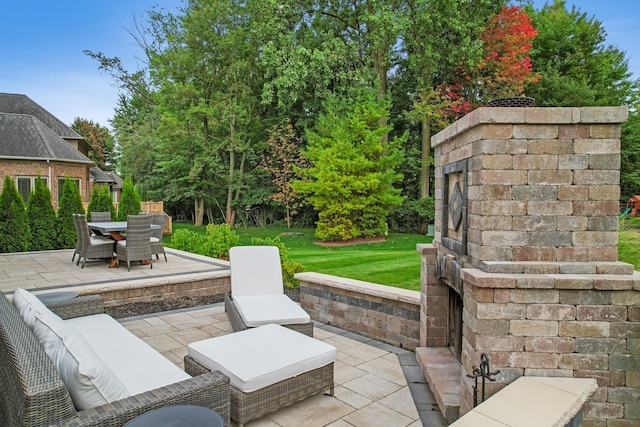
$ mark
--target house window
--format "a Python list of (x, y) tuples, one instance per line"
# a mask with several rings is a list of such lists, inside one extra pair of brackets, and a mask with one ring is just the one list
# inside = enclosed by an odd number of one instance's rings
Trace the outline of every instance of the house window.
[[(31, 193), (35, 188), (35, 182), (37, 177), (26, 177), (22, 176), (16, 178), (17, 188), (19, 193), (22, 197), (26, 205)], [(46, 177), (41, 177), (45, 185), (49, 185)]]
[[(58, 206), (60, 206), (61, 196), (62, 198), (63, 189), (65, 181), (65, 178), (58, 178), (58, 192), (57, 194)], [(79, 191), (80, 189), (80, 180), (78, 179), (70, 178), (71, 182), (76, 184), (78, 188)]]

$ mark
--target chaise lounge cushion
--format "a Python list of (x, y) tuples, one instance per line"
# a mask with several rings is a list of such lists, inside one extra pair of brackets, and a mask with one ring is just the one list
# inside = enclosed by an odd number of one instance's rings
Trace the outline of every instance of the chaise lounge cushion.
[(188, 347), (188, 355), (196, 361), (209, 369), (221, 371), (230, 378), (231, 384), (243, 392), (251, 392), (334, 362), (336, 354), (335, 347), (274, 323), (256, 328), (249, 329), (218, 337), (192, 343)]
[(310, 316), (298, 305), (292, 302), (290, 298), (284, 294), (271, 294), (269, 295), (248, 295), (234, 296), (233, 301), (238, 311), (245, 323), (249, 327), (256, 327), (272, 323), (279, 324), (305, 324), (311, 321)]
[[(106, 314), (96, 314), (88, 316), (64, 320), (66, 324), (74, 328), (78, 333), (84, 337), (124, 385), (127, 391), (132, 395), (169, 385), (191, 378), (192, 377), (145, 342), (123, 327), (117, 320)], [(127, 357), (122, 357), (125, 350)]]
[(102, 405), (128, 396), (129, 394), (123, 385), (104, 362), (99, 357), (84, 338), (71, 328), (58, 316), (51, 311), (33, 294), (23, 289), (19, 289), (14, 292), (14, 304), (26, 324), (30, 326), (55, 368), (67, 387), (76, 408), (80, 410)]

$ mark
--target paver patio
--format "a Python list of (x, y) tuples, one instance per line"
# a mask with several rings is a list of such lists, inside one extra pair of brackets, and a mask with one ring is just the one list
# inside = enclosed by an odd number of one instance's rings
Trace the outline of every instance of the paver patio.
[[(315, 323), (314, 337), (337, 347), (335, 367), (335, 396), (318, 395), (247, 424), (250, 427), (269, 427), (330, 426), (334, 427), (419, 426), (439, 427), (446, 425), (416, 360), (415, 353), (326, 325)], [(167, 249), (168, 262), (155, 261), (153, 268), (136, 266), (128, 273), (126, 268), (108, 268), (104, 262), (87, 263), (84, 269), (71, 262), (72, 250), (13, 254), (0, 254), (0, 290), (7, 294), (19, 287), (34, 290), (56, 291), (74, 289), (79, 291), (134, 286), (148, 281), (179, 280), (195, 275), (217, 274), (228, 267), (224, 261)], [(120, 319), (124, 326), (181, 367), (188, 343), (233, 332), (222, 303), (212, 305)]]

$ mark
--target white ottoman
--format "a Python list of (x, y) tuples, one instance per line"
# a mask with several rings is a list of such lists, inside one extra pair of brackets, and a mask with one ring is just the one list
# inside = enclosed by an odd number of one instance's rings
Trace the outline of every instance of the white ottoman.
[(264, 415), (326, 390), (333, 396), (333, 366), (336, 355), (335, 347), (280, 325), (270, 324), (189, 344), (185, 362), (185, 371), (193, 376), (213, 370), (217, 370), (230, 377), (231, 389), (231, 416), (240, 426)]

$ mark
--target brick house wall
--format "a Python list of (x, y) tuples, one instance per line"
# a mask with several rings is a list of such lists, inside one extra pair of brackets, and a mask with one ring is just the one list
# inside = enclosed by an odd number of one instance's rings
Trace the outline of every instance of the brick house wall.
[(16, 182), (16, 177), (34, 177), (40, 174), (43, 178), (47, 178), (49, 182), (49, 186), (52, 196), (52, 202), (54, 209), (58, 209), (58, 196), (61, 192), (63, 188), (58, 188), (58, 178), (63, 179), (67, 176), (80, 181), (80, 192), (83, 202), (88, 203), (93, 187), (93, 183), (90, 178), (89, 165), (68, 162), (50, 161), (51, 162), (24, 160), (0, 160), (0, 167), (2, 178), (0, 182), (0, 193), (4, 184), (4, 176), (10, 176)]

